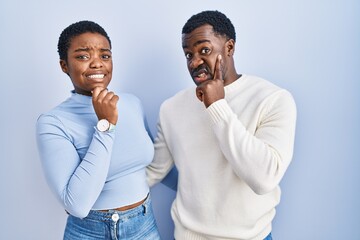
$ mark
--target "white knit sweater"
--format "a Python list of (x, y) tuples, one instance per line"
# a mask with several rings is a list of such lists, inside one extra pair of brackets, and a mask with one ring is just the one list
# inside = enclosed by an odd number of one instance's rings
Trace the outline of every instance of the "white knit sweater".
[(175, 163), (179, 173), (177, 194), (173, 204), (171, 212), (175, 225), (175, 236), (176, 240), (195, 239), (227, 239), (260, 240), (267, 236), (271, 230), (271, 222), (275, 215), (275, 207), (279, 203), (281, 192), (278, 185), (291, 161), (293, 153), (296, 117), (296, 105), (290, 93), (263, 79), (254, 76), (244, 75), (233, 83), (225, 87), (225, 99), (217, 101), (206, 109), (203, 103), (196, 98), (194, 88), (183, 90), (163, 103), (160, 110), (157, 138), (155, 140), (155, 159), (147, 169), (149, 185), (153, 185), (161, 180), (165, 176)]

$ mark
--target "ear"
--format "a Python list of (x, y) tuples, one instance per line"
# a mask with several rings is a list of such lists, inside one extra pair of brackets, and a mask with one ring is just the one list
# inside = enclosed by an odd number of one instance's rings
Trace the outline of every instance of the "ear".
[(60, 63), (60, 66), (63, 72), (67, 74), (68, 74), (68, 69), (66, 61), (61, 59), (59, 63)]
[(235, 41), (233, 39), (229, 39), (226, 43), (226, 52), (227, 56), (233, 56), (235, 49)]

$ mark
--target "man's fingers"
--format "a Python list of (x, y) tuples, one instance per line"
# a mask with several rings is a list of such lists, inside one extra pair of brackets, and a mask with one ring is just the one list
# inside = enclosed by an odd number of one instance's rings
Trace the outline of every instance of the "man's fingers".
[(221, 62), (222, 64), (222, 56), (220, 55), (218, 55), (215, 65), (214, 80), (216, 79), (223, 80), (222, 73)]
[(203, 102), (204, 94), (202, 89), (198, 87), (197, 87), (196, 91), (196, 95), (198, 99), (202, 102)]

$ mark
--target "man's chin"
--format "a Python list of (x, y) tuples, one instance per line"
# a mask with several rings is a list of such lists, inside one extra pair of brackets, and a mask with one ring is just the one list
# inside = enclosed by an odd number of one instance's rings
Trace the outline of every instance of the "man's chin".
[(200, 81), (196, 81), (198, 80), (193, 79), (193, 82), (197, 85), (195, 86), (199, 86), (202, 82)]

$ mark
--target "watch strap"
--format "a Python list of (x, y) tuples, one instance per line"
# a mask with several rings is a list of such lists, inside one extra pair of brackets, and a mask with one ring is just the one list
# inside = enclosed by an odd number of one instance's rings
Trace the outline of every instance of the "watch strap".
[(109, 129), (106, 131), (114, 131), (116, 129), (116, 125), (113, 124), (109, 122)]

